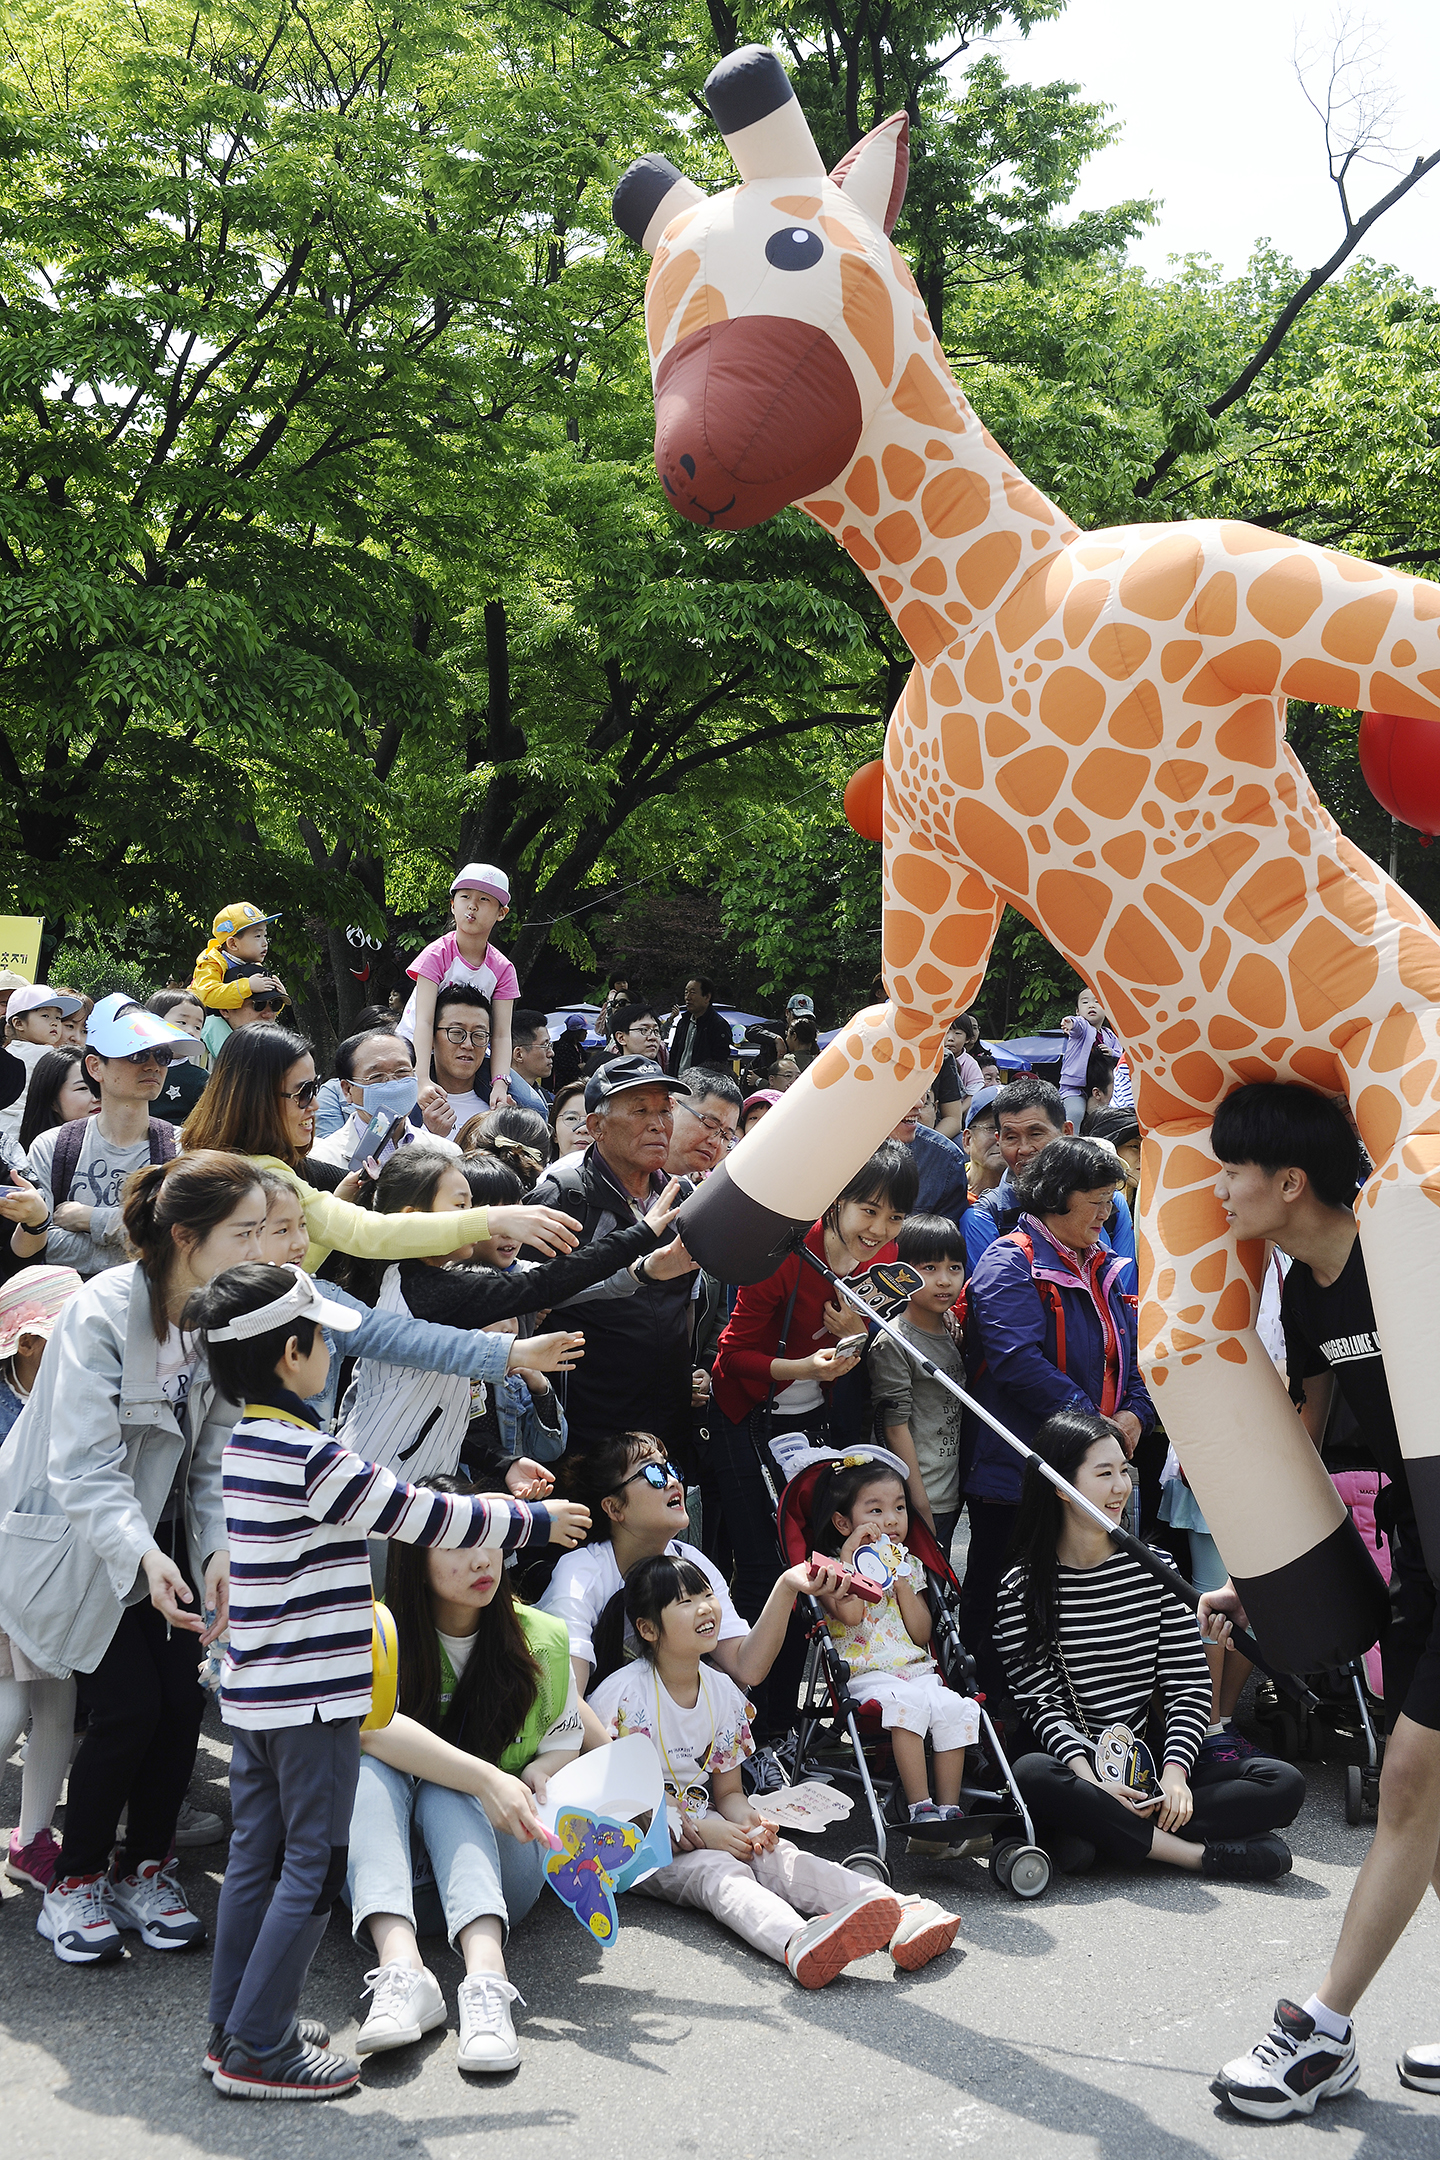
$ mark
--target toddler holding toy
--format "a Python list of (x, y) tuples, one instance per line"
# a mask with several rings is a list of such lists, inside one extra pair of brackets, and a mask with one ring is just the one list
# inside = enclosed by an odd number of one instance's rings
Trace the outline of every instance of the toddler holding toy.
[[(817, 1554), (831, 1554), (851, 1568), (860, 1549), (870, 1547), (880, 1565), (866, 1570), (887, 1594), (873, 1605), (852, 1593), (815, 1592), (827, 1614), (827, 1628), (850, 1666), (855, 1699), (877, 1701), (907, 1799), (911, 1825), (930, 1827), (964, 1818), (959, 1802), (966, 1749), (979, 1735), (977, 1704), (946, 1687), (928, 1649), (933, 1619), (924, 1594), (924, 1569), (902, 1544), (908, 1525), (906, 1486), (898, 1471), (878, 1459), (846, 1459), (823, 1473), (817, 1482), (811, 1520), (811, 1543)], [(927, 1734), (933, 1749), (935, 1794), (932, 1799), (925, 1752)]]
[(643, 1655), (600, 1684), (589, 1705), (619, 1736), (646, 1734), (661, 1757), (675, 1858), (635, 1887), (638, 1892), (674, 1905), (699, 1907), (789, 1970), (801, 1987), (823, 1988), (852, 1962), (887, 1946), (897, 1966), (914, 1970), (951, 1947), (960, 1921), (924, 1898), (899, 1898), (884, 1885), (782, 1840), (742, 1791), (739, 1766), (754, 1751), (749, 1706), (739, 1688), (705, 1657), (717, 1640), (721, 1608), (706, 1574), (687, 1558), (663, 1554), (640, 1561), (626, 1578), (625, 1611)]

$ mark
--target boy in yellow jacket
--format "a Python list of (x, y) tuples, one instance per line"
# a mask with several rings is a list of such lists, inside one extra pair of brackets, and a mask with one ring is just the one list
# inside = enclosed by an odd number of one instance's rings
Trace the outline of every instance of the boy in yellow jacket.
[(267, 916), (249, 902), (242, 901), (225, 906), (214, 919), (212, 935), (204, 951), (197, 957), (191, 988), (207, 1011), (227, 1013), (263, 993), (286, 995), (280, 979), (265, 972), (264, 963), (268, 947), (268, 924), (279, 916)]

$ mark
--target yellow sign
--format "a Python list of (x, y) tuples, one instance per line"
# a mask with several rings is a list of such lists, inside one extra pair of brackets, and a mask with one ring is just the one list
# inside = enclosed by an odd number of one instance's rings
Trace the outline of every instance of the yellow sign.
[(0, 915), (0, 969), (12, 971), (32, 983), (36, 981), (44, 919)]

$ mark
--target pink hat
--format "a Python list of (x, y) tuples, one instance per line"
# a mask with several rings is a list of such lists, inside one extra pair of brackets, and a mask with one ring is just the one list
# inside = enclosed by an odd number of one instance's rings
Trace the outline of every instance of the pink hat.
[(493, 897), (508, 907), (510, 900), (509, 879), (503, 871), (492, 865), (480, 863), (469, 863), (458, 872), (450, 888), (451, 897), (459, 890), (479, 891)]
[(62, 1309), (83, 1286), (82, 1278), (73, 1268), (52, 1265), (23, 1268), (0, 1287), (0, 1360), (14, 1356), (22, 1335), (38, 1335), (48, 1340)]
[(772, 1107), (782, 1100), (783, 1091), (774, 1089), (763, 1089), (750, 1094), (743, 1102), (741, 1112), (741, 1123), (755, 1105), (764, 1104)]

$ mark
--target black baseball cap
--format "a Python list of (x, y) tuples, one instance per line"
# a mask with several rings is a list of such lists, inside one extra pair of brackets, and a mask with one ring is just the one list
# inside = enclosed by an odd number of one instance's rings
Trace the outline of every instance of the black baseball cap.
[(623, 1091), (642, 1086), (661, 1086), (673, 1093), (693, 1094), (687, 1081), (668, 1075), (654, 1059), (638, 1054), (631, 1054), (609, 1060), (594, 1073), (587, 1083), (584, 1100), (587, 1114), (598, 1110), (604, 1102)]

